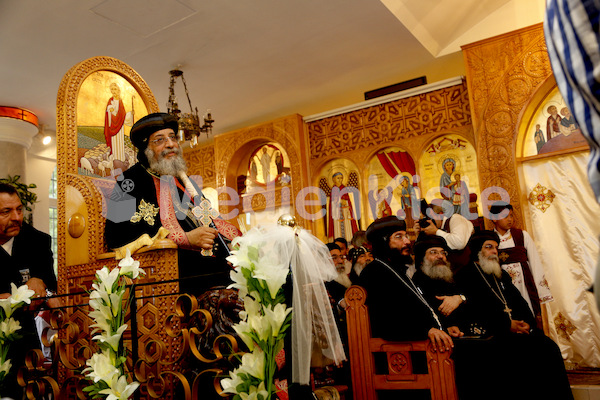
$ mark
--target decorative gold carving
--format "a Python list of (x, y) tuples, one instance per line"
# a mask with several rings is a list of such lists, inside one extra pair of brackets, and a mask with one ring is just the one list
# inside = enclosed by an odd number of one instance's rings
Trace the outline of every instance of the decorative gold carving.
[(143, 219), (148, 225), (153, 226), (155, 222), (155, 218), (159, 211), (159, 207), (155, 207), (153, 204), (149, 203), (142, 199), (138, 207), (138, 209), (130, 219), (130, 222), (135, 223), (139, 222)]
[(207, 186), (214, 187), (216, 183), (216, 178), (214, 150), (214, 144), (211, 144), (185, 151), (184, 156), (188, 164), (188, 175), (194, 175), (201, 176), (203, 181), (203, 186)]
[(558, 335), (565, 340), (570, 341), (571, 336), (577, 329), (560, 311), (554, 319), (554, 322)]
[(472, 116), (476, 137), (480, 179), (482, 188), (497, 186), (507, 190), (512, 202), (517, 226), (522, 220), (522, 211), (515, 159), (515, 142), (518, 134), (517, 127), (524, 108), (533, 94), (552, 74), (546, 48), (542, 24), (533, 26), (463, 47), (465, 58)]
[(386, 143), (400, 145), (403, 139), (407, 139), (444, 131), (471, 124), (466, 86), (463, 84), (391, 102), (312, 122), (308, 124), (310, 151), (310, 159), (322, 159), (332, 155), (337, 155), (357, 150), (361, 148), (372, 148)]
[(71, 237), (75, 238), (79, 238), (83, 233), (85, 229), (86, 224), (85, 217), (79, 213), (75, 213), (69, 218), (68, 227), (68, 231)]
[(540, 211), (545, 212), (551, 205), (556, 195), (549, 189), (545, 187), (538, 183), (532, 190), (529, 194), (528, 199), (531, 205), (539, 209)]
[[(129, 362), (131, 377), (141, 383), (138, 393), (140, 399), (196, 399), (207, 394), (206, 378), (213, 380), (213, 388), (218, 394), (221, 390), (218, 382), (231, 367), (229, 360), (238, 354), (239, 348), (237, 338), (231, 334), (233, 324), (238, 322), (238, 313), (244, 307), (233, 289), (217, 289), (208, 291), (197, 299), (193, 296), (183, 295), (176, 298), (171, 296), (174, 313), (168, 316), (155, 306), (158, 299), (165, 297), (159, 293), (148, 298), (142, 289), (135, 289), (136, 299), (133, 304), (144, 304), (131, 314), (137, 316), (137, 335), (132, 330), (132, 321), (127, 321), (129, 328), (124, 335), (124, 343), (131, 355), (133, 363)], [(87, 399), (82, 389), (88, 384), (81, 372), (87, 359), (95, 352), (96, 346), (91, 339), (89, 326), (91, 322), (86, 311), (87, 292), (70, 295), (67, 302), (79, 304), (77, 309), (52, 311), (50, 322), (51, 328), (59, 332), (53, 343), (44, 342), (52, 348), (52, 365), (45, 364), (41, 350), (35, 350), (28, 353), (25, 365), (19, 367), (19, 383), (26, 388), (28, 399), (46, 398), (49, 394), (58, 399)], [(179, 383), (183, 389), (181, 394), (173, 389)], [(170, 351), (173, 342), (178, 343), (177, 351)], [(162, 330), (166, 333), (159, 339), (157, 333)], [(157, 282), (155, 288), (165, 285)]]

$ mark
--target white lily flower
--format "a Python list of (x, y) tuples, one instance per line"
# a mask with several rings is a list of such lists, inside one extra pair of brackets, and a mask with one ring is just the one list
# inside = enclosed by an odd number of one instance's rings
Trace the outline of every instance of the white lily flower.
[(221, 386), (223, 390), (223, 394), (224, 393), (238, 394), (236, 389), (238, 385), (244, 383), (244, 382), (239, 376), (237, 373), (237, 370), (233, 371), (230, 371), (230, 378), (225, 378), (220, 381), (221, 382)]
[(27, 285), (23, 285), (17, 288), (17, 286), (13, 283), (11, 283), (11, 291), (10, 302), (14, 305), (23, 302), (27, 304), (31, 304), (31, 298), (35, 293), (34, 291), (29, 289)]
[(289, 270), (289, 266), (285, 264), (273, 264), (265, 262), (266, 263), (261, 262), (255, 268), (253, 276), (264, 281), (269, 289), (272, 300), (275, 299), (279, 290), (286, 281)]
[(259, 385), (258, 387), (254, 386), (250, 386), (249, 391), (248, 393), (241, 393), (239, 394), (242, 400), (259, 400), (259, 395), (263, 397), (261, 398), (266, 400), (268, 393), (265, 389), (264, 381), (262, 381)]
[(118, 351), (119, 346), (121, 339), (122, 333), (128, 328), (126, 323), (119, 328), (115, 334), (111, 335), (100, 334), (93, 337), (93, 340), (97, 340), (101, 342), (108, 343), (115, 352)]
[(88, 327), (92, 328), (96, 328), (91, 332), (93, 334), (99, 331), (102, 332), (109, 332), (111, 328), (110, 320), (106, 319), (102, 313), (98, 311), (93, 311), (88, 314), (90, 318), (91, 318), (96, 322)]
[(110, 295), (103, 289), (105, 288), (100, 288), (100, 289), (92, 291), (90, 294), (90, 299), (97, 300), (106, 305), (110, 303)]
[(249, 349), (251, 352), (254, 348), (254, 342), (252, 338), (250, 338), (249, 333), (251, 331), (251, 327), (249, 325), (246, 321), (242, 321), (237, 324), (233, 325), (233, 328), (238, 335), (243, 341)]
[(20, 323), (14, 319), (12, 317), (0, 322), (0, 331), (4, 337), (8, 337), (17, 331), (21, 329)]
[(105, 292), (109, 294), (112, 293), (112, 288), (119, 276), (119, 268), (114, 268), (113, 270), (109, 271), (107, 267), (103, 267), (103, 268), (97, 271), (96, 273), (99, 283), (97, 291), (101, 292)]
[(114, 293), (110, 294), (110, 302), (112, 314), (113, 316), (117, 316), (120, 309), (121, 309), (122, 305), (122, 297), (124, 293), (125, 292), (120, 292), (122, 293)]
[(129, 277), (132, 279), (136, 279), (140, 274), (145, 275), (145, 271), (138, 266), (140, 266), (140, 262), (132, 258), (129, 248), (126, 251), (126, 257), (121, 260), (118, 265), (120, 268), (120, 275), (124, 275)]
[(4, 372), (6, 375), (9, 372), (12, 366), (11, 360), (10, 359), (6, 359), (0, 366), (0, 373)]
[(246, 317), (251, 317), (256, 316), (260, 314), (261, 306), (259, 302), (248, 296), (243, 299), (244, 307), (246, 313)]
[(110, 357), (103, 353), (94, 353), (90, 359), (86, 360), (86, 365), (88, 365), (88, 368), (84, 369), (83, 372), (84, 373), (88, 372), (87, 377), (92, 379), (96, 383), (101, 380), (107, 382), (111, 382), (114, 376), (118, 376), (121, 372), (112, 364)]
[(241, 367), (238, 369), (238, 373), (246, 373), (251, 375), (261, 380), (264, 380), (265, 364), (265, 357), (263, 352), (259, 347), (255, 347), (253, 352), (244, 354), (242, 357)]
[(247, 289), (247, 281), (242, 272), (240, 266), (230, 272), (230, 278), (234, 283), (229, 285), (228, 288), (234, 288), (238, 290), (238, 294), (241, 299), (248, 294)]
[(267, 318), (271, 325), (272, 333), (273, 337), (277, 337), (282, 326), (287, 316), (292, 310), (292, 308), (287, 308), (285, 304), (279, 303), (274, 306), (273, 308), (265, 307), (264, 311)]
[[(239, 267), (250, 268), (252, 264), (252, 260), (251, 258), (253, 253), (249, 246), (241, 244), (238, 250), (231, 250), (231, 255), (225, 259), (230, 262), (234, 267)], [(233, 243), (235, 246), (236, 240), (235, 242), (235, 238)]]
[(140, 383), (136, 382), (129, 384), (128, 383), (125, 375), (119, 377), (117, 378), (115, 375), (109, 383), (109, 388), (100, 391), (99, 394), (108, 394), (106, 400), (128, 400), (138, 387)]
[(0, 299), (0, 306), (3, 310), (6, 318), (9, 318), (12, 314), (13, 310), (11, 304), (10, 298), (5, 298), (7, 299)]
[[(101, 303), (95, 300), (90, 300), (88, 304), (89, 304), (91, 308), (98, 312), (102, 315), (104, 319), (108, 319), (109, 320), (113, 318), (111, 309), (109, 306), (101, 304)], [(98, 314), (93, 314), (96, 315)]]
[(249, 315), (248, 322), (251, 328), (255, 331), (257, 335), (260, 340), (266, 340), (270, 337), (271, 331), (271, 325), (268, 318), (260, 315), (256, 315), (252, 316)]

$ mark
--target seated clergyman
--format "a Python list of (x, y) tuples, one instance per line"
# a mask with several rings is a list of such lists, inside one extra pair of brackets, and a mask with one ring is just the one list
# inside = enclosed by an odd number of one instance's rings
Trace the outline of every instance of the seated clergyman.
[(561, 399), (573, 399), (566, 373), (561, 353), (557, 345), (535, 326), (535, 319), (527, 303), (513, 284), (510, 275), (499, 266), (498, 247), (500, 240), (494, 231), (483, 231), (474, 235), (470, 240), (471, 262), (455, 275), (455, 280), (466, 297), (471, 320), (480, 328), (494, 345), (496, 353), (495, 361), (498, 374), (505, 373), (510, 374), (510, 381), (520, 390), (507, 393), (512, 399), (552, 398)]
[(230, 270), (225, 259), (228, 254), (227, 243), (240, 234), (239, 230), (219, 217), (195, 181), (186, 175), (187, 166), (177, 139), (178, 123), (176, 118), (166, 113), (154, 113), (141, 118), (132, 128), (130, 134), (131, 141), (138, 149), (138, 162), (117, 178), (117, 185), (108, 206), (105, 235), (107, 246), (121, 253), (128, 247), (132, 252), (156, 238), (166, 237), (173, 240), (179, 247), (179, 271), (181, 292), (199, 294), (209, 287), (230, 284), (229, 274)]
[(446, 331), (435, 311), (428, 303), (407, 274), (407, 269), (413, 262), (410, 253), (410, 242), (406, 230), (406, 223), (392, 215), (375, 221), (367, 228), (367, 237), (372, 246), (372, 252), (375, 259), (362, 270), (358, 283), (366, 289), (373, 336), (391, 340), (423, 340), (429, 338), (438, 351), (446, 351), (453, 347), (452, 338)]

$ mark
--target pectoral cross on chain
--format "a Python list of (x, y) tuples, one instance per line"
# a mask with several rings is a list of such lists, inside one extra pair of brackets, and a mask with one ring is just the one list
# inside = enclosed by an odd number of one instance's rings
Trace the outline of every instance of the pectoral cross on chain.
[(502, 310), (507, 313), (510, 319), (512, 319), (512, 317), (511, 313), (512, 309), (509, 308), (507, 304), (505, 304), (505, 308)]
[[(196, 206), (192, 209), (192, 213), (203, 226), (209, 226), (211, 223), (213, 218), (217, 218), (219, 215), (219, 213), (211, 207), (211, 203), (207, 199), (203, 199), (200, 204)], [(212, 256), (213, 254), (212, 249), (202, 249), (201, 254), (204, 256)]]

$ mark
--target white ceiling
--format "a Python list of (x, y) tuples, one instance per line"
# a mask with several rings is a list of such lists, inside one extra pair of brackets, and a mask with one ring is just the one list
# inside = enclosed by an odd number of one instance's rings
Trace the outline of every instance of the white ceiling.
[[(295, 113), (305, 116), (363, 101), (363, 92), (425, 75), (430, 83), (465, 74), (459, 46), (543, 21), (544, 0), (219, 0), (210, 2), (198, 0), (0, 0), (0, 105), (26, 108), (36, 113), (46, 130), (54, 131), (56, 121), (56, 94), (63, 75), (75, 64), (93, 56), (111, 56), (129, 64), (147, 81), (163, 111), (168, 97), (169, 70), (181, 64), (193, 104), (201, 111), (210, 109), (216, 122), (214, 132), (218, 134)], [(178, 102), (185, 113), (188, 109), (182, 87)]]

